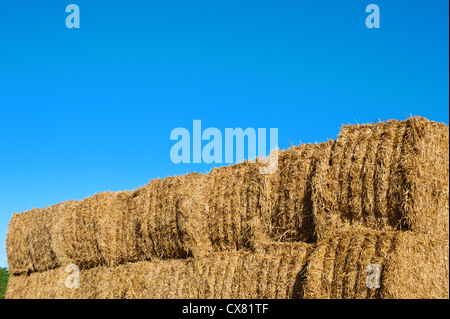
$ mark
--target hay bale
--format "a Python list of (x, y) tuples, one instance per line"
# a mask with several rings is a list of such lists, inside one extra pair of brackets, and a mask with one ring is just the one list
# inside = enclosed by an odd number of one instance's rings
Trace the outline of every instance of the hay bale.
[(59, 219), (54, 221), (54, 224), (60, 223), (58, 228), (62, 230), (62, 235), (55, 237), (64, 240), (57, 243), (63, 247), (64, 253), (67, 257), (67, 261), (76, 264), (81, 268), (89, 268), (101, 265), (114, 265), (126, 261), (131, 261), (136, 260), (135, 253), (136, 240), (134, 234), (136, 221), (134, 216), (128, 212), (128, 202), (131, 192), (103, 192), (80, 201), (76, 206), (69, 207), (62, 211), (62, 215)]
[(441, 123), (433, 122), (421, 117), (415, 117), (405, 121), (405, 131), (400, 159), (396, 174), (400, 176), (397, 190), (398, 198), (396, 205), (398, 211), (402, 212), (402, 222), (408, 229), (429, 234), (436, 234), (449, 238), (449, 126)]
[[(386, 298), (448, 298), (448, 240), (433, 238), (429, 235), (406, 232), (383, 232), (368, 230), (360, 228), (348, 228), (332, 234), (319, 243), (309, 259), (307, 264), (302, 297), (308, 299), (348, 299), (356, 299), (367, 298), (371, 299)], [(378, 265), (380, 272), (380, 288), (367, 288), (366, 281), (369, 275), (366, 271), (367, 266), (373, 264)]]
[[(62, 203), (52, 206), (48, 208), (44, 208), (43, 210), (51, 209), (52, 219), (50, 229), (51, 244), (51, 248), (54, 252), (56, 256), (58, 266), (61, 265), (70, 264), (72, 261), (68, 254), (68, 250), (67, 246), (70, 247), (70, 243), (66, 234), (70, 234), (71, 230), (68, 226), (72, 227), (72, 225), (69, 225), (64, 222), (68, 213), (74, 211), (80, 205), (81, 201), (67, 201)], [(47, 226), (42, 224), (41, 227), (45, 227)]]
[(278, 164), (278, 170), (273, 174), (268, 176), (268, 184), (269, 195), (267, 196), (270, 213), (270, 219), (265, 227), (269, 238), (276, 241), (287, 242), (303, 241), (312, 243), (316, 241), (315, 225), (313, 218), (313, 208), (311, 196), (311, 186), (312, 178), (315, 173), (317, 161), (329, 157), (335, 141), (331, 140), (325, 143), (315, 144), (306, 144), (290, 148), (279, 153)]
[(9, 225), (6, 241), (6, 246), (10, 273), (15, 274), (40, 271), (56, 268), (63, 262), (69, 261), (62, 252), (60, 247), (55, 240), (55, 230), (59, 224), (57, 222), (61, 217), (60, 211), (77, 205), (79, 201), (68, 201), (42, 209), (36, 209), (20, 214), (14, 213)]
[(29, 237), (27, 233), (31, 223), (32, 216), (34, 212), (30, 211), (21, 215), (14, 213), (9, 223), (8, 234), (6, 241), (7, 252), (9, 268), (11, 273), (14, 274), (32, 271), (34, 267), (29, 255), (30, 247), (29, 242)]
[(441, 299), (449, 299), (449, 238), (436, 238), (427, 234), (408, 232), (399, 232), (396, 237), (392, 252), (386, 260), (383, 276), (383, 286), (385, 287), (381, 292), (381, 298), (394, 299), (407, 298), (422, 299), (426, 298)]
[(313, 245), (305, 243), (260, 243), (255, 253), (245, 251), (214, 253), (199, 259), (193, 259), (193, 266), (196, 277), (198, 296), (195, 298), (206, 299), (258, 299), (262, 298), (279, 299), (292, 298), (295, 294), (295, 285), (298, 274), (304, 268), (307, 258), (311, 252)]
[(137, 259), (135, 252), (136, 241), (134, 235), (136, 219), (128, 210), (128, 200), (133, 192), (103, 192), (77, 202), (73, 202), (63, 206), (58, 206), (58, 211), (53, 214), (51, 237), (52, 235), (52, 246), (58, 257), (60, 265), (73, 263), (84, 269), (102, 265), (115, 265), (125, 261), (133, 261)]
[(252, 248), (254, 240), (262, 239), (266, 237), (263, 231), (262, 221), (267, 220), (268, 211), (266, 207), (265, 175), (259, 173), (260, 162), (250, 163), (246, 161), (235, 165), (213, 169), (209, 174), (211, 181), (208, 185), (207, 193), (206, 230), (212, 246), (215, 251), (247, 249)]
[[(324, 234), (328, 231), (352, 225), (361, 226), (380, 231), (411, 230), (448, 236), (448, 173), (449, 167), (448, 156), (449, 142), (448, 125), (429, 121), (423, 118), (414, 117), (404, 121), (391, 120), (385, 123), (343, 126), (334, 146), (330, 159), (324, 158), (317, 163), (312, 182), (312, 196), (314, 221), (319, 239), (324, 238)], [(439, 228), (430, 226), (438, 224)]]
[(128, 205), (132, 192), (128, 191), (126, 192), (120, 192), (103, 195), (104, 200), (98, 205), (95, 224), (96, 240), (103, 264), (112, 266), (123, 263), (136, 261), (141, 258), (138, 254), (136, 232), (137, 224), (137, 216), (129, 210)]
[(8, 261), (11, 273), (16, 274), (27, 272), (43, 271), (71, 263), (77, 264), (82, 268), (88, 268), (103, 264), (114, 265), (126, 261), (136, 261), (135, 218), (128, 211), (128, 199), (132, 192), (106, 192), (97, 194), (82, 201), (69, 201), (42, 209), (34, 209), (28, 212), (13, 215), (7, 238)]
[(393, 218), (389, 218), (388, 212), (392, 211), (389, 206), (387, 200), (388, 185), (397, 161), (399, 151), (397, 146), (403, 135), (403, 125), (398, 121), (390, 121), (385, 123), (343, 126), (334, 146), (330, 159), (324, 158), (317, 166), (317, 170), (312, 183), (313, 190), (314, 218), (319, 239), (324, 238), (324, 233), (330, 229), (338, 229), (350, 225), (358, 225), (377, 230), (394, 230), (398, 222)]
[(149, 184), (135, 191), (130, 202), (130, 210), (133, 215), (137, 216), (138, 226), (137, 236), (138, 246), (141, 256), (141, 260), (149, 260), (154, 257), (161, 258), (185, 258), (209, 249), (209, 241), (206, 232), (204, 188), (208, 182), (208, 176), (197, 173), (192, 173), (184, 176), (178, 176), (152, 180)]
[(68, 274), (63, 267), (39, 273), (25, 274), (18, 276), (11, 276), (7, 289), (6, 298), (115, 298), (157, 299), (180, 298), (186, 299), (201, 298), (288, 298), (292, 297), (296, 276), (306, 263), (308, 248), (304, 248), (304, 254), (288, 255), (290, 254), (270, 255), (261, 253), (239, 252), (221, 252), (208, 254), (198, 258), (156, 260), (124, 264), (113, 267), (102, 266), (80, 271), (80, 289), (68, 289), (65, 285)]

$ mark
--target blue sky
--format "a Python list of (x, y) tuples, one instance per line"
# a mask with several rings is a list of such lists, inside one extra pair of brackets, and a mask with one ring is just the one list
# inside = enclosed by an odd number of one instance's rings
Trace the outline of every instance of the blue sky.
[[(436, 121), (448, 123), (449, 83), (448, 0), (408, 1), (391, 0), (319, 1), (210, 0), (206, 1), (40, 1), (0, 0), (0, 267), (6, 266), (5, 238), (12, 213), (50, 205), (70, 199), (81, 199), (102, 191), (134, 189), (146, 184), (151, 179), (195, 171), (208, 172), (214, 164), (173, 164), (170, 159), (170, 149), (176, 143), (168, 138), (175, 127), (184, 127), (191, 131), (193, 120), (200, 119), (203, 127), (230, 128), (278, 128), (279, 147), (283, 149), (301, 142), (318, 142), (337, 137), (341, 124), (371, 122), (380, 119), (403, 119), (411, 115), (421, 115)], [(378, 4), (381, 15), (381, 29), (367, 29), (365, 7), (371, 3)], [(72, 2), (80, 7), (80, 29), (67, 29), (65, 7)]]

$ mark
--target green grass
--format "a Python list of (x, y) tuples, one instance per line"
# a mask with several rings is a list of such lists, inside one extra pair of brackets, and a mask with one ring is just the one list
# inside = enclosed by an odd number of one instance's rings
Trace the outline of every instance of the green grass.
[(7, 281), (8, 283), (9, 274), (8, 270), (5, 268), (0, 268), (0, 299), (4, 299), (6, 291)]

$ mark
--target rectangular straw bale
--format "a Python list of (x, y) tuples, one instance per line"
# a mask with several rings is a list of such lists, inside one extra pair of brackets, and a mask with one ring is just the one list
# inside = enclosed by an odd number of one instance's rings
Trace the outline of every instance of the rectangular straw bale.
[(115, 265), (126, 262), (136, 261), (140, 257), (136, 248), (137, 244), (136, 234), (137, 218), (128, 208), (129, 199), (133, 192), (129, 191), (112, 193), (108, 192), (100, 194), (96, 205), (95, 224), (95, 229), (96, 241), (101, 258), (102, 264), (111, 265)]
[(9, 230), (7, 240), (8, 261), (11, 273), (16, 274), (24, 272), (32, 272), (43, 271), (72, 263), (78, 264), (82, 269), (104, 264), (112, 265), (127, 261), (136, 261), (136, 242), (135, 235), (136, 219), (128, 212), (128, 199), (132, 192), (104, 192), (87, 198), (82, 201), (69, 201), (42, 209), (35, 209), (31, 211), (14, 215)]
[(68, 201), (42, 209), (33, 209), (27, 212), (20, 214), (14, 213), (9, 225), (6, 241), (6, 246), (9, 268), (10, 273), (15, 274), (39, 271), (43, 271), (54, 268), (59, 267), (62, 261), (66, 261), (64, 253), (61, 252), (61, 248), (55, 241), (55, 231), (59, 225), (57, 221), (61, 219), (60, 211), (78, 204), (78, 201)]
[(311, 195), (311, 186), (312, 178), (315, 172), (317, 161), (325, 158), (329, 158), (334, 141), (330, 141), (318, 144), (305, 144), (287, 149), (287, 150), (279, 152), (278, 165), (277, 171), (273, 174), (268, 176), (268, 189), (269, 191), (268, 200), (270, 207), (270, 219), (266, 228), (269, 237), (273, 240), (286, 242), (293, 241), (316, 242), (315, 226), (313, 218), (313, 205)]
[(234, 250), (238, 250), (244, 248), (251, 248), (254, 240), (265, 238), (262, 221), (267, 220), (268, 211), (266, 206), (267, 202), (266, 197), (265, 182), (266, 176), (259, 173), (260, 163), (251, 163), (246, 161), (235, 165), (213, 169), (209, 174), (211, 181), (209, 188), (206, 192), (207, 200), (207, 211), (206, 215), (208, 236), (215, 251)]
[[(391, 120), (385, 123), (343, 126), (332, 151), (331, 159), (318, 161), (312, 183), (312, 195), (314, 220), (319, 240), (330, 229), (337, 229), (350, 225), (362, 226), (375, 230), (415, 230), (428, 233), (448, 235), (448, 125), (429, 121), (423, 118), (414, 117), (404, 121)], [(438, 228), (430, 228), (434, 224), (439, 224)]]
[(330, 228), (335, 229), (354, 224), (368, 227), (377, 230), (394, 230), (398, 221), (393, 218), (389, 218), (388, 212), (392, 211), (387, 200), (388, 186), (392, 175), (391, 173), (398, 161), (400, 149), (398, 147), (403, 135), (404, 127), (399, 121), (390, 121), (385, 123), (343, 126), (334, 146), (330, 159), (325, 159), (319, 162), (312, 183), (313, 192), (314, 218), (319, 239), (323, 238), (324, 233)]
[(63, 207), (59, 207), (59, 211), (54, 214), (52, 229), (52, 246), (58, 257), (59, 264), (64, 266), (70, 263), (76, 264), (82, 268), (89, 268), (101, 265), (115, 265), (127, 261), (137, 260), (136, 251), (136, 241), (135, 237), (136, 219), (128, 210), (128, 202), (132, 192), (109, 192), (99, 193), (83, 200)]
[(59, 242), (65, 248), (65, 252), (71, 262), (82, 268), (89, 268), (101, 265), (114, 265), (126, 261), (135, 260), (136, 241), (134, 233), (136, 221), (133, 215), (128, 212), (128, 202), (131, 192), (103, 192), (87, 198), (82, 201), (76, 206), (64, 212), (63, 218), (57, 221), (63, 223), (62, 230), (62, 235), (64, 243)]
[(264, 249), (260, 249), (253, 253), (244, 251), (215, 253), (209, 255), (204, 258), (193, 260), (194, 272), (198, 274), (197, 280), (199, 295), (195, 298), (248, 299), (257, 299), (261, 298), (278, 299), (292, 298), (295, 294), (295, 286), (298, 275), (304, 267), (307, 259), (312, 250), (312, 245), (304, 243), (266, 243)]
[[(66, 267), (61, 267), (43, 272), (39, 272), (10, 277), (12, 280), (8, 282), (6, 298), (13, 299), (92, 299), (99, 298), (108, 293), (105, 289), (109, 289), (119, 279), (114, 277), (114, 271), (104, 266), (79, 271), (80, 288), (68, 288), (65, 283), (74, 283), (69, 279), (73, 272), (67, 271)], [(110, 282), (105, 282), (106, 278)]]
[(449, 299), (449, 238), (438, 238), (428, 234), (409, 232), (398, 232), (392, 252), (386, 260), (383, 276), (383, 286), (385, 287), (381, 292), (381, 298), (390, 299), (423, 299), (427, 298), (440, 299)]
[[(366, 288), (366, 278), (368, 274), (364, 271), (369, 264), (380, 264), (386, 257), (388, 252), (384, 250), (379, 250), (378, 256), (376, 253), (376, 245), (382, 241), (380, 232), (367, 232), (347, 230), (334, 233), (321, 241), (309, 259), (306, 269), (306, 281), (304, 285), (304, 299), (310, 299), (357, 298), (357, 299), (373, 297), (374, 292)], [(393, 233), (388, 232), (385, 241), (390, 244), (393, 239)]]
[[(360, 228), (351, 228), (332, 233), (318, 244), (308, 261), (305, 274), (306, 279), (303, 288), (303, 297), (307, 299), (368, 299), (391, 298), (448, 298), (448, 240), (434, 239), (429, 235), (410, 232), (383, 232), (367, 230)], [(366, 268), (370, 265), (378, 265), (380, 273), (380, 288), (367, 288), (366, 281), (369, 275)]]
[(402, 213), (402, 223), (410, 230), (447, 237), (449, 237), (449, 126), (445, 124), (431, 121), (421, 117), (413, 117), (405, 122), (406, 129), (402, 143), (402, 150), (399, 163), (397, 167), (396, 174), (399, 178), (397, 183), (393, 185), (399, 198), (396, 202), (397, 210)]
[[(9, 224), (8, 235), (6, 241), (8, 260), (10, 271), (12, 274), (16, 274), (26, 272), (30, 272), (34, 271), (36, 267), (30, 257), (30, 252), (34, 250), (32, 247), (36, 241), (34, 238), (29, 238), (31, 237), (28, 233), (31, 229), (32, 222), (35, 218), (36, 213), (36, 209), (31, 210), (31, 211), (21, 214), (14, 213)], [(44, 256), (41, 256), (42, 259), (50, 259), (42, 262), (45, 265), (53, 266), (53, 261), (49, 257), (49, 255), (44, 253)], [(48, 238), (44, 243), (50, 242)], [(45, 235), (49, 234), (48, 230)]]
[(205, 190), (209, 176), (197, 173), (192, 173), (184, 176), (177, 176), (153, 180), (147, 185), (135, 191), (130, 202), (130, 210), (133, 215), (137, 216), (138, 224), (137, 241), (142, 260), (148, 260), (154, 257), (161, 258), (185, 258), (210, 249), (209, 241), (206, 231), (206, 209)]
[[(52, 219), (50, 229), (51, 244), (51, 248), (55, 253), (58, 265), (54, 266), (62, 266), (70, 264), (72, 261), (68, 255), (71, 244), (66, 234), (70, 234), (72, 225), (66, 223), (65, 221), (68, 217), (68, 214), (75, 210), (80, 205), (81, 201), (67, 201), (50, 207), (51, 211)], [(42, 224), (41, 227), (47, 227)], [(42, 210), (46, 210), (49, 208), (45, 208)]]
[(269, 255), (260, 253), (242, 252), (224, 252), (212, 253), (196, 258), (180, 259), (156, 260), (124, 264), (113, 267), (101, 266), (80, 271), (80, 289), (70, 289), (65, 286), (69, 273), (62, 267), (44, 272), (11, 276), (7, 289), (6, 297), (10, 299), (17, 298), (131, 298), (135, 299), (148, 298), (154, 299), (183, 298), (191, 299), (196, 298), (292, 298), (296, 277), (303, 267), (308, 256), (305, 249), (305, 254), (287, 255)]

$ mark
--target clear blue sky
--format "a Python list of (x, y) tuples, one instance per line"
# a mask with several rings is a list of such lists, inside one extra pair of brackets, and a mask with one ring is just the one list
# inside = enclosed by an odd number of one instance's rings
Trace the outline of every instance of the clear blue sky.
[[(403, 119), (411, 115), (421, 115), (433, 120), (448, 123), (449, 83), (448, 1), (439, 0), (275, 1), (254, 0), (156, 1), (40, 1), (0, 0), (0, 266), (7, 266), (4, 240), (12, 213), (50, 205), (70, 199), (81, 199), (101, 191), (134, 189), (146, 184), (150, 179), (195, 171), (206, 172), (213, 166), (204, 164), (173, 164), (170, 160), (170, 149), (174, 143), (169, 138), (172, 129), (182, 126), (192, 131), (192, 120), (201, 119), (203, 128), (216, 127), (223, 131), (227, 127), (279, 128), (279, 148), (287, 148), (291, 143), (323, 141), (337, 136), (342, 123), (372, 122), (378, 119)], [(367, 29), (365, 7), (371, 3), (378, 4), (381, 12), (381, 29)], [(65, 7), (72, 2), (80, 6), (81, 29), (67, 29)]]

